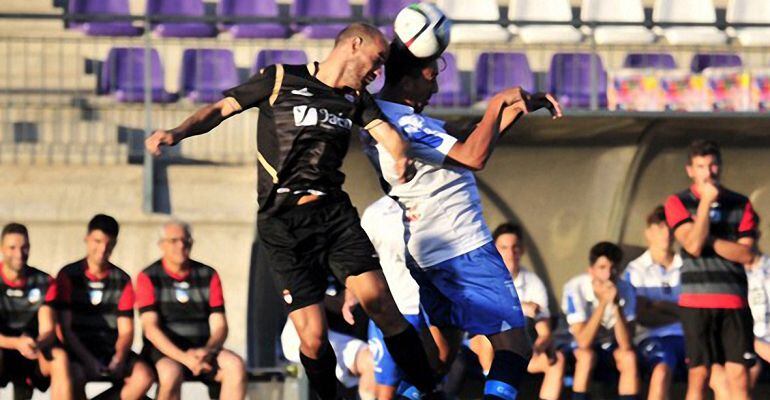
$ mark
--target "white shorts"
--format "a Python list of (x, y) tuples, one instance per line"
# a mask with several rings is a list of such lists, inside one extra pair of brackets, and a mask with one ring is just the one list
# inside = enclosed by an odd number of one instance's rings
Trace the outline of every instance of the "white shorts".
[[(358, 376), (354, 375), (351, 370), (354, 366), (358, 352), (369, 347), (367, 343), (356, 338), (330, 330), (328, 334), (329, 339), (337, 360), (336, 375), (340, 382), (346, 387), (350, 388), (358, 385)], [(300, 363), (299, 352), (300, 342), (299, 337), (290, 319), (287, 319), (287, 322), (282, 332), (281, 337), (282, 348), (285, 358), (291, 362)]]

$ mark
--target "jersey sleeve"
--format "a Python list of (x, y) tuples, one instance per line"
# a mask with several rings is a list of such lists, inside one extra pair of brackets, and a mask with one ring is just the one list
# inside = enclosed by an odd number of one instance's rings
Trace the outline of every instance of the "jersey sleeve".
[(437, 124), (431, 123), (435, 120), (417, 114), (402, 115), (397, 122), (399, 127), (407, 136), (411, 145), (412, 157), (431, 164), (438, 165), (443, 164), (449, 152), (458, 140), (446, 132), (443, 128), (443, 124)]
[(376, 102), (373, 96), (367, 91), (364, 89), (358, 97), (356, 110), (353, 116), (353, 122), (357, 125), (364, 128), (366, 130), (370, 129), (387, 120), (386, 117)]
[(123, 288), (120, 296), (118, 306), (118, 316), (133, 317), (133, 313), (135, 301), (135, 295), (134, 290), (132, 284), (129, 279)]
[(758, 235), (757, 229), (758, 223), (758, 217), (754, 210), (752, 205), (750, 201), (747, 201), (744, 209), (741, 221), (738, 228), (738, 233), (739, 237), (752, 237), (756, 238)]
[(44, 300), (44, 304), (47, 305), (52, 306), (56, 304), (58, 296), (58, 287), (56, 279), (48, 275), (48, 286), (47, 286)]
[(209, 308), (212, 313), (218, 312), (222, 313), (225, 311), (224, 304), (224, 300), (222, 286), (221, 281), (219, 275), (215, 272), (212, 276), (210, 281), (209, 296)]
[(60, 271), (56, 278), (57, 286), (57, 293), (55, 305), (59, 308), (68, 308), (71, 304), (71, 299), (72, 285), (68, 275), (64, 271)]
[(148, 311), (156, 311), (157, 307), (155, 295), (155, 289), (153, 284), (149, 277), (142, 271), (137, 277), (136, 284), (136, 305), (140, 313)]
[(548, 295), (545, 285), (542, 281), (536, 274), (532, 273), (531, 275), (532, 279), (529, 283), (527, 301), (531, 301), (535, 303), (540, 307), (538, 313), (535, 317), (535, 320), (542, 320), (550, 318)]
[(685, 223), (694, 221), (690, 212), (685, 207), (680, 198), (675, 195), (670, 195), (664, 206), (667, 224), (673, 230)]
[(277, 67), (273, 65), (263, 69), (254, 75), (246, 82), (238, 86), (222, 91), (225, 98), (231, 97), (236, 101), (242, 110), (245, 110), (256, 106), (262, 101), (269, 98), (275, 90), (280, 88), (276, 83)]
[(635, 289), (641, 285), (641, 280), (638, 271), (633, 266), (633, 264), (628, 264), (625, 270), (622, 275), (622, 279), (625, 281)]
[(569, 325), (585, 322), (588, 318), (586, 314), (586, 301), (577, 289), (576, 285), (566, 285), (563, 292), (562, 311), (565, 313), (567, 321)]
[(618, 285), (619, 292), (622, 300), (624, 304), (621, 304), (623, 314), (627, 322), (633, 322), (636, 318), (636, 295), (633, 288), (630, 283), (624, 281), (620, 281)]

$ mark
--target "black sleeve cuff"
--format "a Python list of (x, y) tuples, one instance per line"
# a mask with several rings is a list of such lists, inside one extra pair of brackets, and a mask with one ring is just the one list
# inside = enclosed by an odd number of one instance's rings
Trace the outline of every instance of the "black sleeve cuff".
[(693, 222), (695, 221), (690, 217), (688, 217), (676, 223), (671, 229), (673, 231), (675, 231), (677, 228), (686, 223)]

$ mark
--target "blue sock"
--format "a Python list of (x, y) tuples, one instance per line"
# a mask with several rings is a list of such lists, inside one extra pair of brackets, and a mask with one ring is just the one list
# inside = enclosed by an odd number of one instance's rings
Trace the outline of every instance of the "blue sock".
[(515, 353), (508, 351), (495, 351), (493, 362), (486, 380), (484, 391), (484, 400), (515, 400), (518, 393), (518, 387), (526, 372), (528, 360)]
[(422, 394), (421, 394), (417, 388), (407, 382), (402, 380), (398, 387), (396, 391), (396, 397), (403, 398), (413, 400), (420, 400)]

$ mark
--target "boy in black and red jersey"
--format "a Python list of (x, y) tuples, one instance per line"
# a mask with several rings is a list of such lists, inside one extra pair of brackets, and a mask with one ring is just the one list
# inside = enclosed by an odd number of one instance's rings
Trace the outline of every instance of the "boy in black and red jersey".
[(689, 188), (669, 197), (665, 205), (666, 219), (682, 249), (681, 292), (679, 299), (688, 363), (688, 399), (702, 399), (711, 369), (727, 375), (728, 388), (714, 387), (716, 392), (727, 393), (730, 399), (748, 399), (748, 367), (754, 363), (756, 357), (753, 350), (752, 320), (747, 301), (747, 279), (742, 264), (751, 263), (755, 256), (752, 249), (756, 236), (757, 218), (747, 197), (727, 189), (720, 184), (721, 151), (715, 142), (698, 140), (691, 144), (686, 171), (693, 183)]
[(117, 242), (119, 226), (116, 220), (108, 215), (98, 214), (89, 221), (85, 239), (86, 257), (63, 267), (57, 276), (59, 313), (66, 346), (71, 355), (73, 382), (76, 398), (85, 399), (85, 384), (90, 380), (112, 380), (120, 390), (120, 399), (142, 399), (154, 381), (154, 374), (150, 366), (131, 351), (134, 334), (134, 292), (129, 274), (108, 261)]
[(30, 385), (44, 392), (50, 386), (52, 399), (72, 399), (72, 394), (68, 355), (57, 343), (55, 314), (52, 305), (56, 297), (56, 283), (50, 275), (27, 264), (30, 248), (28, 231), (25, 226), (17, 223), (10, 223), (4, 227), (0, 236), (1, 248), (3, 260), (0, 266), (0, 357), (0, 388), (12, 382), (16, 386)]
[(155, 366), (158, 376), (158, 400), (179, 399), (181, 386), (185, 378), (195, 377), (208, 385), (221, 384), (220, 399), (245, 399), (246, 381), (245, 365), (241, 357), (223, 347), (228, 332), (221, 281), (218, 274), (213, 268), (191, 259), (190, 254), (193, 242), (189, 225), (180, 221), (172, 221), (164, 224), (159, 245), (162, 251), (162, 258), (143, 270), (137, 277), (137, 306), (140, 312), (144, 338), (143, 357)]

